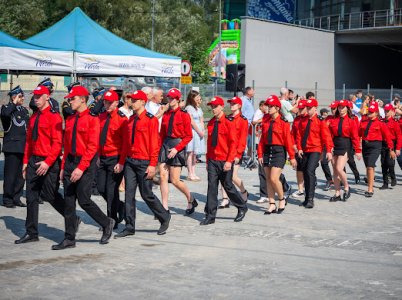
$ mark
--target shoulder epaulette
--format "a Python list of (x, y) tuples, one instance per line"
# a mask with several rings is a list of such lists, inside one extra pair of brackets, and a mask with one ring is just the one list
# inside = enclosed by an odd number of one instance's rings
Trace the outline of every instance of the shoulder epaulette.
[(153, 118), (155, 116), (149, 112), (146, 112), (146, 116), (150, 118)]
[(182, 107), (181, 111), (187, 113), (189, 113), (183, 108)]
[(226, 116), (226, 119), (230, 120), (228, 121), (233, 121), (234, 119), (234, 117), (232, 116)]
[(242, 118), (245, 120), (248, 120), (243, 114), (240, 115), (241, 117)]
[(125, 118), (126, 117), (124, 113), (122, 111), (118, 110), (118, 112), (117, 112), (120, 117)]
[(95, 112), (89, 111), (89, 114), (92, 116), (97, 117), (100, 115)]
[(317, 114), (317, 118), (321, 121), (325, 120), (324, 119), (322, 116), (318, 115)]
[(288, 120), (283, 116), (281, 116), (281, 120), (285, 121), (283, 122), (288, 122)]

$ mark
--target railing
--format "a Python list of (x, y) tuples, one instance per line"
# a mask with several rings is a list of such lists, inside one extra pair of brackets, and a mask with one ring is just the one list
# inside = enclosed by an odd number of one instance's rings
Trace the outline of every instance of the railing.
[(396, 10), (387, 10), (369, 11), (353, 13), (348, 13), (341, 15), (332, 15), (314, 18), (303, 19), (294, 21), (296, 25), (316, 28), (334, 31), (367, 28), (398, 26), (402, 26), (402, 9), (398, 9)]

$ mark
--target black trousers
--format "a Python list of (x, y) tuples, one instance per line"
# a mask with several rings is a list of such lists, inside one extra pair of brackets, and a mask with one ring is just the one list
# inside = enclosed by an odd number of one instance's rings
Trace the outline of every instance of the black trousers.
[[(258, 169), (260, 185), (260, 197), (268, 197), (266, 180), (266, 176), (264, 168), (265, 167), (258, 164)], [(279, 178), (282, 184), (283, 190), (285, 193), (290, 188), (289, 184), (288, 184), (284, 174), (282, 173)]]
[(64, 216), (64, 199), (58, 191), (60, 183), (59, 184), (60, 159), (56, 160), (54, 164), (50, 166), (46, 174), (42, 176), (38, 176), (35, 171), (39, 168), (35, 164), (45, 159), (46, 157), (32, 156), (28, 163), (26, 174), (26, 195), (27, 203), (26, 232), (31, 236), (38, 236), (38, 225), (39, 203), (39, 197), (48, 202), (53, 206), (60, 215)]
[(308, 200), (312, 200), (314, 199), (315, 191), (316, 180), (317, 180), (315, 172), (319, 164), (320, 157), (321, 153), (317, 152), (306, 152), (303, 154), (302, 161), (303, 174), (305, 189), (305, 199)]
[(147, 174), (145, 173), (149, 164), (149, 160), (140, 160), (129, 158), (126, 159), (124, 174), (125, 182), (125, 196), (126, 218), (126, 230), (135, 231), (136, 209), (136, 198), (135, 198), (137, 186), (138, 187), (142, 198), (155, 216), (161, 223), (165, 221), (169, 218), (169, 212), (165, 210), (162, 204), (155, 194), (152, 191), (153, 181), (146, 179)]
[(383, 183), (388, 185), (389, 181), (388, 179), (388, 175), (390, 175), (391, 179), (392, 180), (396, 180), (395, 171), (395, 160), (392, 159), (390, 155), (390, 150), (386, 147), (382, 147), (381, 152), (381, 166), (383, 179)]
[(15, 204), (20, 202), (20, 197), (22, 196), (24, 184), (25, 182), (22, 175), (23, 157), (24, 154), (20, 153), (14, 153), (4, 152), (5, 159), (4, 164), (4, 171), (3, 194), (3, 204), (10, 204), (15, 203)]
[(332, 181), (332, 176), (331, 171), (329, 166), (329, 162), (327, 158), (326, 159), (327, 150), (326, 152), (326, 147), (324, 147), (322, 157), (321, 163), (321, 167), (324, 173), (325, 177), (327, 181)]
[(74, 183), (70, 181), (71, 174), (78, 165), (80, 161), (81, 157), (76, 157), (69, 155), (66, 160), (64, 170), (64, 176), (63, 180), (64, 188), (65, 210), (65, 238), (71, 240), (75, 240), (76, 224), (76, 201), (78, 198), (78, 202), (82, 209), (88, 213), (95, 221), (103, 227), (106, 227), (109, 223), (109, 219), (91, 199), (91, 189), (93, 180), (96, 170), (96, 156), (91, 162), (91, 164), (78, 181)]
[(351, 149), (348, 153), (348, 160), (347, 162), (354, 175), (356, 178), (360, 176), (359, 171), (358, 171), (354, 157), (355, 153), (353, 149)]
[(208, 185), (207, 202), (204, 210), (207, 216), (215, 219), (218, 205), (218, 186), (220, 182), (227, 194), (232, 204), (239, 209), (243, 209), (247, 206), (245, 202), (235, 187), (232, 180), (233, 174), (233, 163), (231, 171), (224, 171), (223, 169), (225, 161), (208, 160)]
[(114, 170), (115, 165), (118, 164), (119, 156), (114, 156), (110, 157), (100, 156), (100, 165), (97, 172), (97, 188), (101, 196), (106, 200), (107, 204), (107, 216), (114, 219), (118, 223), (118, 218), (117, 214), (121, 205), (125, 204), (119, 200), (119, 186), (122, 180), (124, 173), (115, 173)]

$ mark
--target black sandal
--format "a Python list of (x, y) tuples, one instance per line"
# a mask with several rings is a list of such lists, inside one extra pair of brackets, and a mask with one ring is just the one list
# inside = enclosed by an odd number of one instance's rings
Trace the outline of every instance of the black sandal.
[(285, 198), (281, 199), (278, 200), (280, 201), (285, 201), (285, 207), (283, 208), (278, 208), (277, 210), (277, 214), (280, 214), (284, 211), (287, 204), (287, 199)]
[[(264, 215), (269, 215), (273, 213), (277, 213), (277, 208), (276, 203), (269, 203), (269, 207), (268, 208), (264, 213)], [(275, 207), (275, 209), (271, 211), (269, 211), (269, 209), (271, 205), (274, 205)]]

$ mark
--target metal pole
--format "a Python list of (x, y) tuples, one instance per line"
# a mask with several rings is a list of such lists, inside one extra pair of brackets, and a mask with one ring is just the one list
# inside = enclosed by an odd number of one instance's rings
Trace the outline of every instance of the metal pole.
[(392, 102), (393, 96), (393, 85), (391, 85), (390, 98), (390, 104)]
[(346, 85), (344, 82), (343, 87), (343, 94), (342, 99), (345, 99), (346, 93)]
[(155, 17), (154, 19), (155, 11), (155, 0), (152, 0), (152, 24), (151, 41), (151, 50), (154, 50), (154, 29)]
[(318, 82), (315, 82), (315, 96), (317, 100), (318, 96), (318, 91), (317, 93), (318, 89)]
[(288, 83), (286, 79), (285, 84), (285, 88), (288, 88)]
[(368, 82), (367, 87), (367, 92), (369, 95), (370, 91), (370, 85)]

